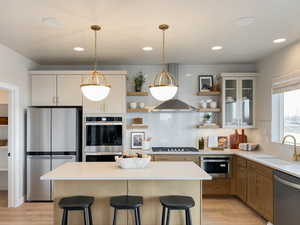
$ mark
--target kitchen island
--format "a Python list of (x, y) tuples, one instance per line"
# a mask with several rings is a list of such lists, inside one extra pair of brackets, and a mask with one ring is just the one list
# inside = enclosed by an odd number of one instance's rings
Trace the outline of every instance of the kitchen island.
[[(192, 162), (151, 162), (147, 168), (143, 169), (120, 169), (115, 163), (109, 162), (76, 162), (72, 163), (67, 163), (46, 174), (41, 177), (42, 180), (52, 180), (54, 184), (53, 198), (55, 202), (54, 211), (55, 209), (55, 225), (61, 224), (62, 211), (58, 206), (58, 201), (64, 197), (78, 195), (87, 195), (94, 196), (96, 200), (92, 207), (94, 225), (107, 225), (112, 224), (113, 209), (109, 205), (110, 197), (120, 195), (139, 195), (144, 197), (144, 203), (141, 213), (142, 225), (153, 225), (160, 224), (162, 207), (160, 206), (159, 197), (165, 195), (187, 195), (193, 197), (195, 201), (195, 207), (191, 209), (193, 225), (201, 225), (202, 215), (202, 181), (212, 179), (209, 175), (197, 165)], [(134, 225), (134, 217), (132, 212), (120, 211), (117, 224), (122, 225)], [(184, 212), (172, 211), (171, 216), (171, 225), (181, 225), (185, 224)], [(70, 224), (75, 225), (81, 225), (83, 222), (83, 215), (79, 212), (75, 211), (70, 213), (69, 218)]]

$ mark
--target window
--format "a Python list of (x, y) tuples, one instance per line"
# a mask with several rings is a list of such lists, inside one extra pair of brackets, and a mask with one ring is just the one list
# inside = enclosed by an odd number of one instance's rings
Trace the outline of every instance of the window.
[(281, 141), (285, 135), (294, 135), (299, 145), (300, 143), (300, 90), (298, 86), (294, 88), (289, 88), (288, 89), (286, 85), (284, 88), (276, 89), (275, 93), (273, 87), (272, 104), (272, 142), (281, 142)]
[(283, 127), (283, 134), (284, 136), (289, 134), (295, 136), (297, 140), (299, 140), (300, 142), (300, 90), (293, 90), (295, 91), (285, 92), (283, 95), (284, 110)]

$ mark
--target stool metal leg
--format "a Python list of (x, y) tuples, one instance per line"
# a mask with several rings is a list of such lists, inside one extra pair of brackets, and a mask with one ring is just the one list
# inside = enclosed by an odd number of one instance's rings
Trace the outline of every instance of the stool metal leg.
[(92, 225), (90, 224), (90, 220), (89, 209), (88, 208), (84, 208), (84, 219), (85, 225)]
[(189, 225), (188, 213), (188, 209), (186, 209), (185, 212), (186, 225)]
[(68, 210), (66, 209), (63, 210), (62, 225), (68, 225)]
[(161, 225), (165, 225), (165, 213), (166, 209), (163, 205), (162, 212)]
[(167, 218), (166, 225), (169, 225), (170, 219), (170, 209), (168, 207), (167, 212)]
[(117, 214), (117, 210), (115, 207), (114, 212), (113, 221), (113, 225), (116, 225)]
[(90, 207), (88, 208), (89, 214), (90, 225), (93, 225), (93, 222), (91, 209)]
[(138, 219), (139, 225), (141, 225), (141, 219), (140, 208), (137, 208)]
[(186, 210), (187, 214), (188, 225), (192, 225), (191, 215), (190, 210), (191, 209), (188, 209)]
[(135, 223), (137, 225), (139, 225), (138, 216), (137, 209), (134, 209)]

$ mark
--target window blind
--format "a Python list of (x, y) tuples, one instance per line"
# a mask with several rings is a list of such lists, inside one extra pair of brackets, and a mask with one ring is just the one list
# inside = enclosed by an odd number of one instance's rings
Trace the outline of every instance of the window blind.
[(284, 75), (274, 78), (273, 77), (272, 84), (272, 91), (274, 94), (278, 93), (282, 93), (295, 90), (298, 89), (300, 89), (300, 70)]

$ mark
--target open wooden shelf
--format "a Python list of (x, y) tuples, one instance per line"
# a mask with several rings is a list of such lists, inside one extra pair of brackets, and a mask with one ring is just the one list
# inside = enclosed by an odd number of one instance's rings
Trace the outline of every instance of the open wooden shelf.
[(139, 125), (141, 126), (137, 125), (129, 125), (128, 124), (127, 129), (148, 129), (148, 125)]
[(198, 94), (196, 95), (201, 96), (217, 96), (221, 95), (221, 92), (219, 91), (201, 91), (196, 93)]
[(135, 108), (137, 109), (128, 108), (127, 111), (128, 113), (139, 112), (150, 112), (150, 109), (148, 108)]
[(201, 108), (196, 110), (198, 111), (196, 112), (221, 112), (221, 109), (219, 108)]
[(148, 96), (148, 92), (127, 92), (127, 96)]

